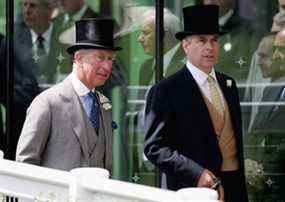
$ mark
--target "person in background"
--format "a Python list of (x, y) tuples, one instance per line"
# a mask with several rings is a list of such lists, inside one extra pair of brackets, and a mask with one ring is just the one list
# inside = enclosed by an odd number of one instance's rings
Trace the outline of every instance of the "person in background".
[[(180, 24), (177, 16), (176, 16), (167, 9), (164, 9), (164, 39), (163, 43), (164, 47), (163, 50), (163, 76), (167, 77), (174, 73), (181, 67), (183, 63), (184, 55), (180, 47), (179, 41), (175, 37), (175, 33), (180, 30)], [(154, 83), (155, 55), (155, 8), (151, 8), (143, 13), (140, 29), (140, 33), (138, 37), (138, 41), (146, 54), (152, 57), (146, 61), (140, 66), (139, 81), (139, 85), (149, 85)]]
[(65, 80), (43, 92), (35, 98), (28, 110), (23, 129), (18, 143), (17, 150), (16, 160), (20, 162), (29, 163), (41, 166), (63, 170), (70, 170), (77, 167), (100, 167), (105, 168), (111, 171), (112, 165), (112, 132), (111, 105), (107, 97), (97, 91), (97, 87), (104, 84), (111, 74), (113, 62), (115, 59), (115, 51), (122, 49), (119, 47), (115, 47), (113, 37), (114, 21), (110, 19), (97, 18), (81, 20), (76, 22), (76, 43), (70, 46), (66, 51), (73, 56), (73, 71)]
[(15, 54), (19, 58), (20, 62), (29, 68), (35, 75), (37, 79), (38, 83), (43, 85), (56, 83), (57, 78), (57, 70), (60, 66), (65, 65), (65, 59), (59, 59), (58, 55), (59, 56), (63, 54), (64, 48), (57, 40), (60, 32), (54, 24), (52, 17), (55, 8), (53, 6), (48, 0), (21, 0), (21, 6), (23, 18), (24, 23), (20, 23), (15, 25), (15, 36), (14, 40), (15, 44)]
[[(261, 159), (257, 159), (262, 166), (266, 174), (264, 177), (264, 182), (262, 188), (256, 193), (262, 193), (255, 196), (261, 201), (279, 201), (285, 198), (284, 190), (281, 188), (285, 186), (285, 179), (283, 175), (285, 169), (284, 165), (285, 159), (285, 148), (284, 150), (285, 141), (284, 137), (285, 131), (284, 123), (285, 117), (285, 65), (284, 61), (285, 55), (285, 32), (282, 30), (276, 34), (271, 42), (270, 48), (266, 54), (268, 55), (270, 62), (263, 66), (260, 66), (263, 78), (270, 78), (270, 82), (265, 85), (262, 98), (260, 104), (257, 109), (257, 113), (253, 121), (249, 135), (248, 133), (249, 138), (253, 139), (256, 147), (256, 153), (259, 152), (262, 157)], [(254, 155), (255, 157), (259, 155)], [(267, 182), (272, 182), (271, 184)]]
[(184, 26), (184, 31), (176, 33), (176, 38), (182, 41), (182, 46), (187, 58), (187, 63), (183, 68), (173, 75), (154, 85), (149, 92), (146, 103), (145, 125), (146, 133), (144, 151), (147, 158), (165, 174), (167, 189), (176, 190), (187, 187), (203, 187), (214, 188), (218, 177), (222, 180), (219, 188), (220, 199), (229, 202), (248, 202), (245, 181), (241, 115), (240, 101), (235, 81), (230, 77), (215, 70), (214, 65), (218, 58), (219, 52), (219, 35), (225, 34), (219, 29), (218, 18), (220, 8), (216, 5), (196, 5), (183, 8)]
[[(270, 33), (262, 38), (259, 44), (257, 49), (252, 56), (250, 66), (249, 73), (247, 77), (246, 86), (244, 94), (243, 101), (248, 102), (252, 102), (257, 103), (261, 101), (263, 93), (265, 86), (271, 82), (271, 77), (263, 77), (261, 69), (263, 68), (267, 68), (266, 66), (270, 65), (271, 61), (270, 51), (272, 48), (273, 44), (276, 34), (282, 31), (285, 27), (285, 13), (279, 11), (274, 17), (270, 32)], [(251, 131), (252, 125), (256, 115), (258, 106), (253, 104), (252, 106), (244, 107), (243, 114), (243, 124), (245, 133), (250, 133)]]

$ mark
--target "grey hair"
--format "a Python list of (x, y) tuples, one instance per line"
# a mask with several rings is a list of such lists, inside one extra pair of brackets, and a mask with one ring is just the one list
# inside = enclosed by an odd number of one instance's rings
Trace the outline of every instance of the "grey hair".
[[(181, 30), (181, 24), (178, 17), (172, 13), (169, 9), (165, 8), (164, 9), (164, 31), (169, 33), (173, 41), (176, 41), (175, 34)], [(148, 22), (155, 22), (155, 9), (152, 7), (144, 13), (142, 17), (142, 20)]]
[(82, 55), (85, 55), (90, 53), (94, 51), (94, 49), (80, 49), (74, 52), (77, 53), (77, 52)]
[(191, 35), (187, 36), (182, 40), (188, 42), (188, 43), (192, 43), (191, 42), (193, 38), (193, 36)]

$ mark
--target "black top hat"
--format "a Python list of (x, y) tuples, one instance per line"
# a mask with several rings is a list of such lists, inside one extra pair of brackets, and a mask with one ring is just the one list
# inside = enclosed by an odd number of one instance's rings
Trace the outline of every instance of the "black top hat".
[(67, 52), (71, 54), (80, 49), (99, 49), (114, 50), (114, 51), (123, 49), (120, 47), (114, 47), (114, 39), (113, 34), (114, 26), (114, 22), (112, 19), (100, 18), (91, 18), (89, 19), (83, 19), (78, 21), (77, 20), (75, 24), (76, 36), (76, 40), (75, 44), (72, 45), (67, 48)]
[(219, 6), (215, 5), (203, 5), (199, 4), (199, 5), (190, 6), (183, 8), (184, 27), (184, 31), (176, 33), (175, 36), (178, 40), (183, 40), (186, 36), (190, 35), (201, 34), (216, 34), (221, 35), (225, 33), (227, 32), (225, 32), (220, 30), (219, 25)]

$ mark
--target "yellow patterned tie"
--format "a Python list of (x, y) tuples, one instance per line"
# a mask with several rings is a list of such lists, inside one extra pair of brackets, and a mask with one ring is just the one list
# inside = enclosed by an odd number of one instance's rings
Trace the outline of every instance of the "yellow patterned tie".
[(224, 114), (224, 108), (220, 94), (216, 85), (215, 79), (211, 76), (209, 75), (207, 79), (207, 80), (209, 84), (210, 91), (212, 102), (212, 103), (217, 111), (223, 116)]

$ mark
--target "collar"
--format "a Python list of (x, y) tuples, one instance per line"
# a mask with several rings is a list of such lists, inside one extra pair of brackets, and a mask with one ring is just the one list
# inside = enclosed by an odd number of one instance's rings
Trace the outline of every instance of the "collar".
[(71, 73), (71, 77), (72, 85), (77, 95), (80, 97), (84, 96), (90, 92), (89, 88), (82, 83), (78, 78), (76, 75), (76, 71), (75, 70)]
[(224, 26), (226, 24), (230, 17), (232, 17), (232, 16), (234, 12), (233, 8), (232, 10), (231, 8), (227, 13), (219, 18), (219, 24), (220, 26)]
[[(51, 37), (53, 28), (53, 23), (50, 23), (50, 25), (48, 29), (42, 34), (43, 39), (44, 37), (44, 42), (45, 50), (46, 48), (49, 53), (49, 51), (50, 46), (49, 45), (51, 41)], [(35, 45), (38, 37), (38, 34), (33, 31), (35, 30), (30, 29), (31, 36), (32, 38), (32, 42), (33, 46)]]
[[(42, 34), (42, 36), (45, 40), (49, 44), (51, 40), (51, 36), (53, 27), (53, 23), (50, 23), (50, 25), (48, 29)], [(32, 42), (33, 44), (37, 42), (36, 41), (38, 36), (38, 34), (33, 31), (35, 30), (30, 29), (31, 34), (32, 38)]]
[(207, 78), (209, 75), (212, 76), (217, 83), (217, 81), (216, 74), (214, 69), (213, 67), (211, 71), (208, 76), (208, 74), (207, 74), (194, 65), (188, 61), (187, 60), (186, 66), (187, 68), (190, 72), (199, 86), (205, 85), (206, 82), (207, 84)]

